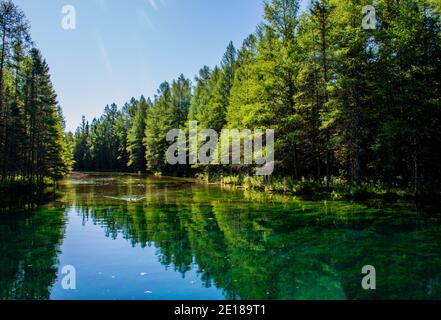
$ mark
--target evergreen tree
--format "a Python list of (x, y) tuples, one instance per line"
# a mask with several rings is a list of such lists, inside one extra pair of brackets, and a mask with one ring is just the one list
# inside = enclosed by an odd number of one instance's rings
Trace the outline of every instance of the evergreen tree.
[[(165, 153), (170, 143), (165, 140), (169, 129), (186, 128), (186, 120), (196, 120), (201, 128), (210, 128), (220, 132), (223, 128), (254, 129), (274, 129), (276, 133), (276, 175), (300, 180), (307, 177), (329, 186), (334, 176), (354, 184), (380, 182), (390, 187), (411, 188), (416, 194), (438, 188), (441, 172), (439, 144), (441, 124), (440, 71), (440, 35), (439, 2), (433, 0), (375, 1), (377, 16), (376, 30), (366, 30), (362, 27), (363, 7), (372, 4), (370, 0), (312, 0), (308, 9), (300, 14), (298, 0), (267, 0), (263, 6), (265, 20), (245, 41), (238, 52), (230, 42), (219, 66), (205, 66), (199, 71), (194, 87), (182, 75), (172, 83), (164, 82), (153, 100), (133, 100), (120, 111), (115, 108), (107, 109), (104, 115), (90, 126), (84, 121), (75, 136), (75, 150), (76, 168), (133, 170), (177, 174), (187, 173), (188, 167), (169, 167), (165, 160)], [(20, 69), (28, 70), (29, 58), (17, 47), (10, 67), (4, 73), (4, 96), (10, 101), (16, 101), (9, 110), (9, 117), (19, 120), (23, 112), (32, 121), (33, 104), (21, 97), (23, 77), (18, 76)], [(24, 145), (33, 145), (33, 135), (21, 140)], [(230, 169), (218, 167), (215, 174), (231, 173)], [(26, 135), (27, 130), (19, 129), (14, 140)], [(237, 171), (243, 174), (249, 173), (249, 168), (239, 167)], [(24, 120), (18, 128), (33, 127)], [(27, 84), (32, 75), (24, 77)], [(27, 92), (32, 92), (32, 87), (26, 86)], [(20, 163), (12, 159), (9, 165)]]
[(138, 104), (137, 110), (134, 116), (127, 140), (127, 151), (129, 155), (129, 160), (127, 165), (132, 171), (139, 172), (139, 171), (144, 172), (146, 168), (145, 156), (146, 152), (145, 147), (143, 141), (146, 130), (146, 122), (147, 118), (148, 110), (151, 106), (151, 102), (150, 99), (147, 100), (142, 96)]
[[(15, 141), (11, 141), (9, 136), (13, 130), (8, 126), (18, 119), (11, 119), (9, 118), (19, 116), (16, 104), (15, 110), (11, 110), (10, 102), (14, 99), (11, 95), (12, 88), (8, 87), (8, 76), (12, 76), (7, 68), (7, 62), (11, 55), (12, 50), (22, 44), (26, 45), (30, 43), (29, 26), (24, 14), (12, 1), (0, 1), (0, 37), (1, 41), (0, 48), (0, 154), (0, 165), (2, 181), (8, 175), (9, 167), (13, 159), (8, 158), (9, 150)], [(18, 49), (13, 51), (18, 53)], [(14, 58), (18, 58), (17, 54)]]
[(187, 119), (190, 106), (191, 96), (191, 85), (190, 80), (186, 79), (181, 75), (177, 81), (173, 81), (172, 86), (167, 82), (162, 83), (155, 98), (153, 105), (150, 109), (148, 114), (144, 141), (146, 152), (147, 169), (152, 172), (162, 172), (168, 169), (166, 158), (166, 152), (168, 145), (166, 138), (167, 133), (171, 130), (180, 128), (184, 126)]

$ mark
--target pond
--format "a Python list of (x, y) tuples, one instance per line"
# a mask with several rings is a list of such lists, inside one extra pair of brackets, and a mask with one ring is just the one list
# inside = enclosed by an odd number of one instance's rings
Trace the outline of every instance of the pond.
[[(384, 204), (379, 202), (361, 204), (345, 202), (305, 201), (286, 196), (227, 189), (212, 185), (196, 184), (189, 180), (120, 174), (77, 174), (60, 184), (60, 198), (35, 210), (0, 213), (0, 299), (122, 299), (127, 300), (188, 299), (234, 299), (249, 300), (272, 299), (441, 299), (441, 211), (437, 207), (422, 210), (409, 203)], [(363, 278), (362, 269), (366, 265), (374, 266), (376, 271), (376, 290), (364, 290), (361, 284)], [(75, 271), (75, 290), (64, 290), (64, 266), (73, 266)]]

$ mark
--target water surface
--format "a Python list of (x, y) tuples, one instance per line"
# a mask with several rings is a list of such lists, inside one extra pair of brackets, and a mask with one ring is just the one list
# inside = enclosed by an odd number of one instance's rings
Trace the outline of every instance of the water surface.
[[(198, 185), (185, 180), (128, 175), (94, 174), (90, 175), (75, 175), (60, 186), (61, 198), (34, 211), (21, 212), (17, 211), (0, 214), (0, 299), (287, 299), (441, 299), (441, 214), (437, 208), (421, 210), (410, 204), (401, 203), (385, 205), (380, 203), (360, 204), (344, 202), (302, 201), (288, 197), (223, 189), (216, 186)], [(374, 265), (377, 272), (377, 290), (363, 291), (361, 270), (364, 265)], [(62, 267), (70, 264), (76, 268), (76, 290), (63, 290), (62, 285)]]

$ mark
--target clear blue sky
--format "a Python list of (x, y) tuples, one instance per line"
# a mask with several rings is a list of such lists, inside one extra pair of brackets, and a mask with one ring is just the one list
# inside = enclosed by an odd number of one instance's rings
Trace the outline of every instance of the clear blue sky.
[[(244, 38), (255, 31), (256, 26), (262, 21), (262, 0), (14, 0), (24, 11), (31, 23), (33, 39), (50, 66), (52, 78), (58, 98), (67, 122), (67, 130), (75, 130), (83, 114), (90, 120), (100, 115), (106, 105), (114, 102), (120, 107), (132, 97), (153, 96), (160, 83), (166, 80), (170, 81), (182, 73), (193, 81), (194, 77), (203, 65), (213, 66), (219, 63), (229, 41), (233, 41), (236, 47), (240, 47)], [(77, 30), (64, 30), (61, 26), (63, 15), (61, 11), (63, 6), (68, 4), (75, 6), (77, 15)]]

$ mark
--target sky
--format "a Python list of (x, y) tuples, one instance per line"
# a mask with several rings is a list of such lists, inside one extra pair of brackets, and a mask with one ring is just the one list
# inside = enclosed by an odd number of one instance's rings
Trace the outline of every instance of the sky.
[[(89, 121), (101, 115), (106, 105), (115, 103), (120, 107), (133, 97), (138, 98), (142, 95), (152, 98), (162, 81), (172, 81), (182, 73), (193, 81), (200, 68), (206, 65), (213, 67), (219, 63), (230, 40), (238, 49), (246, 37), (255, 31), (256, 27), (263, 19), (262, 1), (258, 0), (13, 0), (24, 12), (30, 22), (32, 38), (44, 56), (51, 70), (52, 81), (66, 120), (66, 129), (73, 132), (80, 123), (83, 114)], [(64, 30), (61, 23), (65, 15), (61, 11), (65, 5), (72, 5), (76, 11), (76, 30)]]

